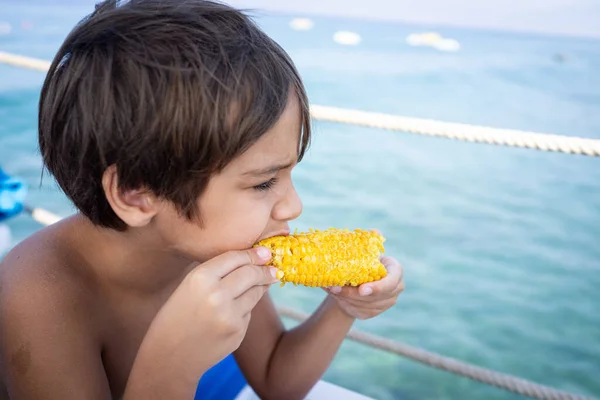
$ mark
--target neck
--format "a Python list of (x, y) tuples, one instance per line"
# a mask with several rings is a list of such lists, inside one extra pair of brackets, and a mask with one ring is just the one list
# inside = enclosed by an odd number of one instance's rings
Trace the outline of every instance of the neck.
[(192, 261), (171, 252), (159, 236), (153, 235), (150, 229), (129, 229), (124, 232), (95, 226), (84, 216), (78, 215), (72, 217), (75, 227), (73, 235), (82, 251), (83, 256), (100, 280), (112, 287), (118, 287), (143, 293), (154, 293), (165, 290), (170, 290), (181, 281), (194, 265)]

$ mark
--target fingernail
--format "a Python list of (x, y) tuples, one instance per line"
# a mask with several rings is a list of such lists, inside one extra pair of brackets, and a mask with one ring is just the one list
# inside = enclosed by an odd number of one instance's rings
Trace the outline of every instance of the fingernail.
[(264, 247), (257, 247), (257, 255), (262, 259), (266, 259), (270, 258), (271, 254), (270, 250), (268, 248)]
[(341, 292), (342, 290), (342, 288), (338, 286), (332, 286), (330, 290), (331, 292), (336, 294)]
[(363, 296), (367, 296), (372, 294), (373, 291), (371, 287), (365, 287), (362, 291), (361, 295)]
[(280, 271), (279, 269), (272, 267), (270, 267), (270, 272), (273, 278), (277, 279), (277, 280), (281, 279), (282, 276), (283, 278), (283, 271)]

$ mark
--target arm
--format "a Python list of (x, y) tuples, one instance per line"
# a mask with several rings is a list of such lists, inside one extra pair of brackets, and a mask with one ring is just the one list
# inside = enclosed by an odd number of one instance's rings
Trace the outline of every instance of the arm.
[[(76, 268), (71, 270), (53, 265), (53, 257), (40, 256), (30, 249), (21, 249), (9, 254), (0, 266), (0, 372), (10, 398), (18, 400), (57, 399), (81, 399), (92, 400), (111, 399), (111, 393), (101, 357), (100, 340), (94, 328), (94, 301), (85, 282)], [(254, 250), (225, 253), (196, 267), (183, 281), (158, 312), (143, 340), (134, 362), (124, 395), (124, 399), (189, 399), (194, 393), (198, 380), (207, 369), (238, 347), (244, 336), (251, 312), (270, 285), (276, 281), (270, 269), (258, 265), (267, 261), (271, 255), (261, 255)]]
[(245, 338), (235, 354), (238, 363), (249, 383), (260, 397), (264, 399), (286, 398), (291, 400), (304, 398), (328, 368), (345, 336), (355, 320), (340, 309), (333, 297), (327, 296), (320, 306), (307, 321), (286, 332), (271, 299), (267, 293), (253, 311), (251, 321)]
[(396, 260), (390, 257), (382, 257), (381, 261), (389, 272), (386, 277), (376, 282), (367, 283), (357, 287), (332, 288), (327, 290), (329, 294), (318, 309), (307, 321), (293, 329), (286, 332), (267, 293), (253, 311), (247, 335), (235, 355), (242, 370), (253, 389), (264, 399), (303, 399), (326, 370), (355, 319), (368, 319), (380, 314), (395, 305), (399, 294), (404, 290), (402, 268)]

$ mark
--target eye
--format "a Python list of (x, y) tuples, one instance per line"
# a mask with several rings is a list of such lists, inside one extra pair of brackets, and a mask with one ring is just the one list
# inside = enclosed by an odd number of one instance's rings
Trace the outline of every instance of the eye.
[(258, 185), (254, 186), (253, 189), (260, 191), (267, 191), (272, 188), (277, 181), (277, 178), (274, 177), (267, 181)]

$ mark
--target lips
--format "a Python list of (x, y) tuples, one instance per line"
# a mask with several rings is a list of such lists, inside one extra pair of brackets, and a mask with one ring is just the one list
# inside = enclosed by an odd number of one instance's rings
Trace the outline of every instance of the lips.
[(282, 230), (265, 235), (261, 240), (272, 237), (279, 236), (287, 236), (290, 234), (290, 230), (288, 229), (284, 229), (286, 230)]

